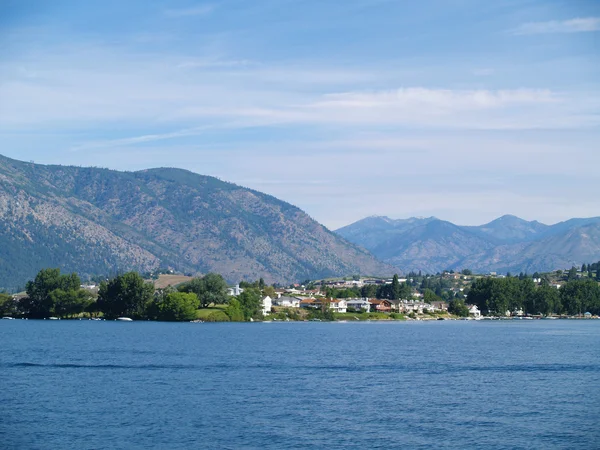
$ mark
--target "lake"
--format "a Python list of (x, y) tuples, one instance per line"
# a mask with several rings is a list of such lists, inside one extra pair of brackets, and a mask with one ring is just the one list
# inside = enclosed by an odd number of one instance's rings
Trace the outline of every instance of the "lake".
[(0, 325), (0, 361), (2, 384), (0, 391), (0, 447), (12, 449), (76, 448), (80, 449), (287, 448), (483, 448), (492, 449), (545, 448), (584, 449), (600, 447), (600, 320), (479, 322), (451, 321), (424, 322), (195, 324), (187, 323), (1, 320)]

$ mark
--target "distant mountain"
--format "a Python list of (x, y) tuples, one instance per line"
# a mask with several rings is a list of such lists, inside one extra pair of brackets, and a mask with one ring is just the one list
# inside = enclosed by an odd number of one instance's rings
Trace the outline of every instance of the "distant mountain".
[(336, 231), (340, 235), (372, 252), (376, 256), (404, 271), (417, 270), (433, 273), (448, 269), (458, 269), (467, 268), (479, 272), (495, 271), (500, 272), (524, 272), (547, 271), (600, 260), (600, 218), (573, 219), (550, 226), (534, 221), (527, 221), (511, 215), (505, 215), (487, 224), (479, 226), (459, 226), (432, 217), (425, 219), (414, 218), (398, 220), (377, 216), (360, 220)]
[(328, 230), (296, 207), (265, 194), (185, 170), (165, 168), (131, 172), (119, 172), (106, 169), (39, 165), (17, 161), (0, 156), (0, 288), (13, 289), (22, 285), (43, 267), (58, 266), (67, 271), (76, 271), (82, 275), (111, 273), (128, 270), (148, 271), (161, 267), (189, 273), (219, 272), (232, 282), (262, 277), (269, 282), (289, 282), (313, 278), (354, 274), (391, 274), (395, 269), (379, 261), (367, 251), (352, 244)]
[(512, 215), (505, 215), (485, 225), (470, 227), (462, 227), (474, 233), (497, 243), (503, 243), (508, 244), (529, 241), (538, 237), (548, 230), (548, 226), (537, 221), (527, 221)]

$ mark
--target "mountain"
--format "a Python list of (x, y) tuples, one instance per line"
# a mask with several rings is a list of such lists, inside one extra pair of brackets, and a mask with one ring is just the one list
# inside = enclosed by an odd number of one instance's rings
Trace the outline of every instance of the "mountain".
[(187, 273), (219, 272), (231, 282), (262, 277), (268, 282), (285, 282), (358, 273), (390, 275), (395, 269), (379, 261), (368, 252), (331, 232), (294, 206), (268, 195), (211, 177), (178, 169), (164, 168), (130, 172), (120, 172), (106, 169), (39, 165), (0, 157), (0, 288), (14, 289), (21, 286), (43, 267), (59, 266), (66, 271), (76, 271), (82, 275), (105, 274), (128, 270), (148, 271), (168, 267)]
[(512, 215), (505, 215), (485, 225), (470, 227), (463, 227), (474, 233), (491, 241), (498, 243), (510, 244), (532, 240), (541, 235), (548, 230), (548, 226), (537, 221), (527, 221)]
[(363, 219), (336, 231), (340, 235), (370, 251), (379, 258), (405, 271), (420, 270), (429, 273), (435, 273), (443, 270), (469, 268), (477, 272), (522, 272), (547, 271), (600, 260), (600, 218), (573, 219), (550, 226), (536, 221), (527, 221), (511, 215), (505, 215), (487, 224), (479, 226), (459, 226), (433, 217), (425, 219), (416, 218), (397, 220), (379, 216)]

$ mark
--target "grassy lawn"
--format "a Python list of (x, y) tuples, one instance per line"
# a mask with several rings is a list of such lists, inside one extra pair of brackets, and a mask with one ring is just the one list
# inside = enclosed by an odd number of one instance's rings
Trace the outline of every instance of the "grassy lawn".
[(334, 313), (336, 320), (341, 320), (356, 321), (357, 319), (361, 321), (367, 320), (403, 320), (405, 316), (401, 315), (397, 315), (395, 319), (391, 318), (390, 314), (378, 312), (374, 312), (370, 313)]
[(229, 321), (229, 317), (224, 312), (226, 305), (215, 305), (210, 307), (199, 309), (196, 314), (196, 318), (200, 320), (211, 321)]

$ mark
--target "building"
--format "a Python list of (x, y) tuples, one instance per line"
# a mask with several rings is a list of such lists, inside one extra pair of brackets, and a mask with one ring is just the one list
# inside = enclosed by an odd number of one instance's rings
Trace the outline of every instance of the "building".
[(372, 299), (371, 301), (370, 299), (370, 310), (373, 312), (390, 312), (392, 304), (389, 300)]
[(273, 305), (275, 306), (284, 307), (299, 308), (302, 299), (297, 297), (283, 296), (273, 300)]
[(324, 304), (328, 304), (329, 309), (331, 309), (335, 312), (343, 313), (347, 312), (347, 305), (346, 300), (342, 299), (313, 299), (305, 299), (300, 302), (300, 307), (310, 309), (321, 309)]
[(263, 316), (265, 316), (271, 313), (272, 305), (272, 299), (268, 296), (267, 296), (262, 299), (262, 310)]
[(469, 316), (476, 318), (480, 318), (481, 317), (481, 313), (479, 309), (476, 305), (471, 305), (469, 308)]
[(371, 303), (366, 299), (351, 299), (346, 301), (347, 307), (348, 308), (352, 308), (355, 310), (362, 310), (367, 312), (370, 311), (371, 305)]
[(244, 290), (239, 287), (239, 284), (237, 284), (232, 288), (228, 288), (228, 295), (233, 296), (237, 296), (244, 292)]

